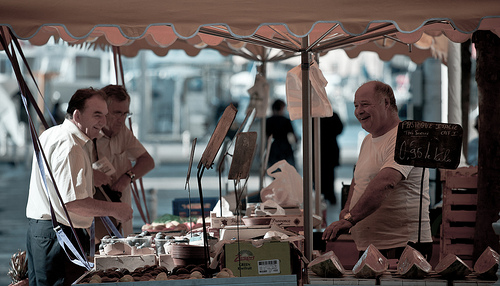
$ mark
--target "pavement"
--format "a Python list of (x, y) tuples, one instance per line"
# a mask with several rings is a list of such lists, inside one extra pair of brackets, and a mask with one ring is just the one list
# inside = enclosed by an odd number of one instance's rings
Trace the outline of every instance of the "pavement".
[[(185, 189), (189, 163), (190, 146), (178, 144), (149, 145), (145, 146), (155, 159), (156, 167), (143, 178), (144, 191), (146, 189), (149, 212), (152, 220), (164, 214), (173, 214), (173, 200), (177, 198), (199, 198), (199, 191), (198, 184), (201, 185), (203, 197), (219, 197), (219, 192), (223, 195), (234, 191), (234, 182), (222, 179), (220, 185), (219, 174), (213, 169), (204, 170), (203, 175), (199, 184), (197, 180), (197, 165), (204, 149), (203, 144), (196, 148), (189, 185)], [(25, 214), (31, 168), (29, 166), (31, 161), (27, 160), (16, 164), (0, 162), (0, 190), (2, 194), (0, 202), (0, 285), (7, 285), (11, 283), (8, 273), (10, 257), (18, 250), (25, 250), (27, 220)], [(335, 188), (337, 199), (337, 204), (333, 205), (326, 203), (322, 207), (326, 209), (326, 220), (327, 224), (338, 219), (338, 215), (340, 211), (340, 203), (342, 183), (349, 184), (352, 178), (353, 162), (337, 167), (336, 174)], [(259, 191), (260, 180), (253, 170), (248, 180), (247, 185), (249, 192)], [(138, 212), (134, 210), (134, 229), (138, 231), (144, 223)], [(268, 177), (262, 182), (266, 187), (273, 179)]]

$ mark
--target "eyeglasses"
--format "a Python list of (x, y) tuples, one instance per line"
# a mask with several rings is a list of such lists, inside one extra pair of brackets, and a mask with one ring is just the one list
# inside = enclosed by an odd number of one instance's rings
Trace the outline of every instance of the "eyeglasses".
[(125, 113), (119, 112), (114, 112), (112, 115), (116, 117), (125, 117), (126, 119), (131, 118), (131, 116), (134, 114), (130, 112)]

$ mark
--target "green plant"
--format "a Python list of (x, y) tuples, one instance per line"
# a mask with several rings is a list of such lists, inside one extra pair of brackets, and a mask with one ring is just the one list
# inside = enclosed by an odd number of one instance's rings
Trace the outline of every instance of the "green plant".
[(10, 262), (10, 268), (8, 272), (8, 274), (11, 278), (13, 283), (16, 283), (28, 278), (28, 265), (26, 255), (26, 251), (23, 251), (19, 250), (19, 251), (12, 255)]

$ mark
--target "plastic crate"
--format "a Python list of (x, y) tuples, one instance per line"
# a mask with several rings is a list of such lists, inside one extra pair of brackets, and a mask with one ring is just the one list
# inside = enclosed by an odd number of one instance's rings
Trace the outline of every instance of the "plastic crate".
[[(172, 201), (173, 207), (173, 214), (182, 217), (188, 217), (191, 211), (191, 216), (200, 216), (202, 215), (200, 199), (198, 198), (177, 198)], [(218, 201), (218, 197), (209, 197), (207, 198), (203, 198), (203, 202), (204, 206), (205, 216), (208, 217)]]

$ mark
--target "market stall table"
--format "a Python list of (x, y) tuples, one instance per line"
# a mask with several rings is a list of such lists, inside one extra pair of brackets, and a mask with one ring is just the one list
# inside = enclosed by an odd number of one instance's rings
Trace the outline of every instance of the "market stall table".
[(309, 284), (305, 284), (305, 286), (310, 285), (366, 285), (405, 286), (470, 286), (474, 285), (481, 286), (492, 285), (496, 282), (494, 281), (479, 280), (475, 275), (468, 275), (465, 279), (457, 280), (447, 280), (440, 278), (433, 270), (429, 276), (423, 279), (406, 279), (396, 275), (395, 270), (386, 271), (383, 275), (375, 279), (359, 279), (354, 276), (351, 270), (347, 270), (345, 276), (338, 278), (328, 278), (320, 277), (309, 271)]
[(102, 286), (110, 286), (114, 285), (125, 286), (143, 286), (154, 285), (177, 286), (218, 285), (231, 286), (254, 285), (297, 286), (297, 280), (295, 275), (278, 275), (280, 276), (248, 277), (220, 278), (191, 279), (181, 280), (148, 281), (123, 282), (105, 283), (97, 283), (91, 285)]

